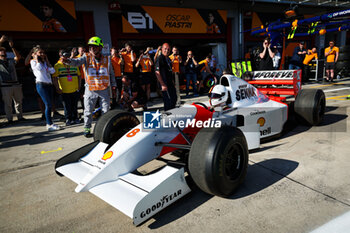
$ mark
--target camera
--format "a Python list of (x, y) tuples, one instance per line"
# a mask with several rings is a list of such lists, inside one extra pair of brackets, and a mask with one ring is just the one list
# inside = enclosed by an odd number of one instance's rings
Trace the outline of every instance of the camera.
[(70, 57), (70, 53), (66, 52), (63, 52), (62, 56), (68, 58)]

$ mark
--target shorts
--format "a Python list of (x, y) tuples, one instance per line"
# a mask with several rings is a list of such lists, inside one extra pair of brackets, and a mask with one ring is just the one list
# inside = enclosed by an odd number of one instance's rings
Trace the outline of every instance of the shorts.
[(146, 85), (151, 83), (152, 75), (150, 72), (144, 72), (140, 74), (140, 85)]
[(326, 70), (334, 70), (335, 66), (335, 62), (326, 62), (325, 66)]

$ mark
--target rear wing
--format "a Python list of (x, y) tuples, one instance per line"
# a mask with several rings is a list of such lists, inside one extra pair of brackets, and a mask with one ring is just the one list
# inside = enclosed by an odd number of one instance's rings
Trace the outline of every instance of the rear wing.
[(267, 95), (276, 97), (282, 99), (280, 100), (285, 100), (285, 97), (280, 97), (281, 95), (286, 96), (291, 96), (291, 95), (295, 97), (301, 89), (302, 70), (274, 70), (272, 71), (257, 71), (251, 72), (245, 76), (245, 80), (259, 89), (263, 93)]

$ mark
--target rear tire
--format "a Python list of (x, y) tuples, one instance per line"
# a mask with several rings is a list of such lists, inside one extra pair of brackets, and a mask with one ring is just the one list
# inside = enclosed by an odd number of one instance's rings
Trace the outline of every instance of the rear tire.
[(319, 89), (302, 89), (298, 94), (295, 101), (294, 105), (294, 109), (298, 120), (301, 123), (314, 126), (320, 124), (322, 121), (324, 116), (326, 103), (325, 96), (324, 92)]
[(134, 114), (120, 110), (116, 109), (115, 110), (111, 110), (106, 113), (100, 117), (96, 124), (94, 128), (94, 140), (98, 140), (107, 144), (112, 145), (131, 129), (140, 123), (136, 116)]
[(196, 185), (203, 191), (210, 194), (225, 197), (232, 195), (237, 188), (243, 181), (247, 173), (248, 159), (248, 152), (247, 143), (244, 134), (237, 128), (230, 126), (223, 126), (222, 128), (216, 129), (202, 129), (196, 136), (194, 140), (190, 151), (188, 164), (190, 174)]

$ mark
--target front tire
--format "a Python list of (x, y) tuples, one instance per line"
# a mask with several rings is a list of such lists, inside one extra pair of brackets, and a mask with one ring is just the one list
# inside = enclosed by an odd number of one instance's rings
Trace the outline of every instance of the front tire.
[(134, 114), (120, 110), (116, 109), (115, 110), (111, 110), (106, 113), (100, 117), (95, 126), (94, 131), (94, 140), (98, 140), (107, 144), (112, 145), (131, 129), (138, 125), (140, 122)]
[(218, 129), (202, 129), (196, 136), (194, 140), (190, 151), (188, 164), (190, 174), (196, 185), (203, 191), (210, 194), (225, 197), (232, 195), (237, 188), (243, 181), (247, 173), (248, 159), (248, 149), (246, 140), (244, 134), (237, 128), (230, 126), (224, 126)]

